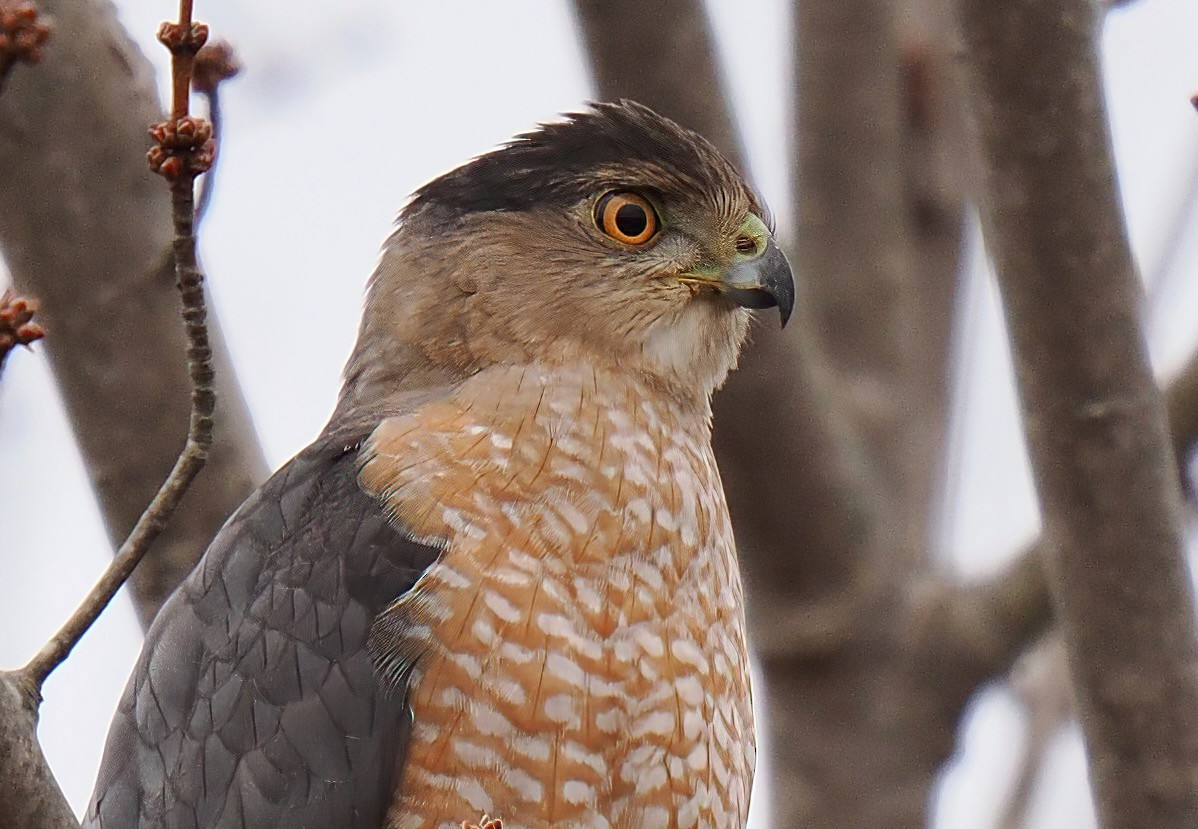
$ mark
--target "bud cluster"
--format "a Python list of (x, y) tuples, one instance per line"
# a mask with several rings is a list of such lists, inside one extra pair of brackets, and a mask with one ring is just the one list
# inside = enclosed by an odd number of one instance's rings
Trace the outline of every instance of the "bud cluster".
[(152, 126), (149, 131), (156, 144), (148, 151), (147, 158), (152, 170), (172, 181), (186, 175), (193, 177), (209, 170), (214, 160), (215, 148), (211, 124), (207, 120), (191, 116), (185, 116), (175, 121), (162, 122)]
[(33, 301), (17, 295), (8, 289), (0, 297), (0, 361), (9, 350), (18, 345), (28, 346), (46, 335), (44, 329), (32, 320), (38, 305)]

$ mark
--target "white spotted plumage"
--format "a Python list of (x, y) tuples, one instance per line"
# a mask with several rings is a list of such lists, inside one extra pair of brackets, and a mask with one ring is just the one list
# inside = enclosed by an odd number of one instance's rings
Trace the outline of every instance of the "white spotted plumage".
[(400, 789), (388, 827), (456, 829), (468, 815), (482, 812), (502, 818), (506, 827), (743, 827), (747, 812), (755, 750), (741, 591), (730, 524), (709, 440), (709, 412), (705, 405), (686, 406), (656, 392), (644, 379), (579, 363), (491, 369), (463, 383), (449, 399), (382, 423), (364, 450), (363, 486), (384, 496), (396, 520), (420, 534), (447, 538), (447, 552), (403, 601), (417, 618), (430, 603), (441, 609), (426, 625), (410, 696), (416, 724)]

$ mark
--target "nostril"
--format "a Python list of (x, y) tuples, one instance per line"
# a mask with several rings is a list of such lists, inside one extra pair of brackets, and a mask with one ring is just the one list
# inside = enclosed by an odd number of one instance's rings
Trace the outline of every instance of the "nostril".
[(747, 236), (741, 236), (736, 241), (735, 246), (737, 253), (746, 254), (755, 253), (757, 250), (757, 241), (751, 237)]

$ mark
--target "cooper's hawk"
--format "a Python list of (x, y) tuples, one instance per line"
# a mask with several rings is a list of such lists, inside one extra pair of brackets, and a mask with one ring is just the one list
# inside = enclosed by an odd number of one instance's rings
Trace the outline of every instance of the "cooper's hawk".
[(364, 320), (335, 415), (323, 434), (240, 507), (153, 625), (113, 725), (86, 827), (212, 827), (342, 829), (456, 827), (485, 813), (512, 827), (743, 827), (755, 755), (740, 578), (727, 509), (710, 443), (710, 396), (735, 363), (752, 308), (779, 306), (784, 323), (794, 301), (791, 274), (752, 191), (707, 141), (637, 104), (605, 104), (526, 134), (423, 187), (405, 208), (370, 285)]

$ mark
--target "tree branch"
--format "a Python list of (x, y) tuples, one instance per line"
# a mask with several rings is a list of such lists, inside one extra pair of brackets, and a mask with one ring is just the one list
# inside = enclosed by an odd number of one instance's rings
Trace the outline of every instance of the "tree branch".
[(1008, 671), (1029, 645), (1050, 627), (1053, 617), (1052, 599), (1045, 573), (1046, 550), (1038, 543), (1015, 559), (1000, 575), (986, 582), (969, 585), (948, 585), (938, 582), (917, 600), (911, 649), (928, 681), (929, 690), (947, 710), (959, 711), (966, 701), (982, 684)]
[[(574, 0), (573, 7), (601, 100), (633, 99), (700, 133), (715, 144), (740, 170), (746, 171), (741, 143), (728, 108), (709, 19), (697, 0), (655, 0), (651, 4), (638, 0)], [(653, 56), (653, 66), (646, 66), (646, 56)]]
[(998, 829), (1024, 829), (1028, 827), (1033, 798), (1053, 740), (1070, 720), (1072, 713), (1072, 690), (1065, 662), (1066, 655), (1059, 637), (1051, 636), (1023, 655), (1016, 667), (1010, 685), (1011, 690), (1024, 709), (1025, 733), (1024, 748), (1014, 783), (1001, 813)]
[(46, 678), (62, 662), (129, 577), (167, 523), (192, 481), (206, 462), (212, 442), (213, 414), (215, 406), (214, 376), (202, 276), (196, 258), (194, 180), (212, 165), (211, 127), (188, 115), (191, 69), (195, 55), (207, 37), (207, 27), (191, 23), (191, 0), (180, 0), (180, 24), (164, 24), (159, 37), (171, 50), (174, 91), (171, 120), (152, 127), (157, 144), (148, 156), (152, 167), (170, 180), (177, 285), (183, 304), (184, 329), (187, 337), (187, 365), (192, 384), (189, 425), (185, 445), (172, 470), (83, 604), (21, 672), (39, 692)]
[[(956, 675), (964, 679), (970, 690), (1008, 672), (1022, 651), (1048, 630), (1053, 621), (1052, 599), (1044, 564), (1048, 555), (1043, 538), (1016, 558), (1001, 574), (982, 584), (939, 585), (924, 600), (918, 617), (936, 621), (921, 626), (911, 647), (926, 652), (921, 660), (934, 667), (928, 681), (934, 694), (945, 688), (939, 671), (957, 659)], [(1186, 456), (1198, 442), (1198, 353), (1165, 389), (1164, 396), (1179, 478), (1186, 481)]]
[[(40, 301), (39, 317), (54, 336), (45, 345), (115, 549), (127, 536), (178, 456), (188, 421), (189, 380), (185, 367), (186, 336), (179, 325), (172, 256), (169, 194), (145, 167), (145, 125), (162, 119), (149, 64), (124, 33), (108, 0), (41, 0), (40, 6), (55, 19), (54, 35), (37, 70), (13, 72), (0, 101), (0, 246), (18, 290)], [(216, 324), (212, 332), (221, 415), (209, 464), (147, 559), (131, 578), (130, 587), (142, 625), (148, 625), (161, 603), (194, 564), (224, 520), (266, 476), (267, 468)]]
[(901, 338), (909, 352), (905, 379), (900, 384), (906, 396), (906, 439), (910, 447), (900, 493), (913, 548), (927, 549), (938, 528), (947, 484), (947, 447), (953, 396), (954, 353), (960, 353), (958, 322), (967, 226), (967, 203), (977, 196), (978, 176), (976, 144), (968, 129), (963, 82), (958, 57), (959, 38), (951, 16), (951, 0), (904, 0), (897, 5), (900, 79), (902, 184), (909, 263), (905, 333)]
[(192, 63), (207, 37), (207, 27), (191, 21), (191, 0), (181, 0), (179, 24), (163, 24), (158, 37), (171, 50), (174, 93), (171, 119), (150, 129), (157, 143), (148, 155), (151, 166), (170, 181), (174, 258), (187, 344), (187, 364), (192, 386), (187, 441), (172, 470), (93, 590), (63, 627), (21, 671), (0, 673), (0, 780), (4, 780), (6, 797), (0, 800), (0, 829), (74, 829), (78, 826), (37, 743), (36, 726), (42, 686), (52, 671), (66, 658), (145, 555), (207, 459), (211, 444), (215, 398), (211, 350), (208, 337), (203, 279), (196, 257), (194, 183), (196, 177), (211, 166), (213, 148), (210, 125), (189, 116), (189, 97)]
[(1198, 682), (1193, 669), (1198, 660), (1192, 592), (1184, 559), (1178, 488), (1162, 399), (1151, 375), (1137, 312), (1142, 298), (1119, 207), (1096, 53), (1097, 9), (1086, 0), (1074, 0), (1049, 6), (1029, 0), (998, 4), (977, 0), (959, 0), (986, 168), (987, 228), (1008, 321), (1025, 425), (1051, 558), (1050, 579), (1070, 660), (1100, 820), (1107, 827), (1184, 827), (1198, 814)]
[(928, 459), (915, 456), (912, 434), (919, 426), (909, 415), (918, 392), (910, 387), (915, 351), (913, 258), (908, 236), (904, 178), (905, 146), (902, 78), (895, 8), (883, 0), (798, 0), (794, 3), (796, 103), (795, 124), (797, 159), (795, 196), (796, 246), (802, 253), (802, 294), (813, 339), (831, 379), (837, 416), (846, 419), (849, 434), (861, 442), (864, 456), (878, 480), (878, 506), (892, 541), (884, 553), (888, 559), (922, 557), (927, 544), (915, 528), (926, 521), (926, 503), (910, 511), (903, 495), (913, 468)]
[(0, 776), (3, 792), (0, 802), (0, 829), (78, 829), (78, 822), (50, 769), (37, 739), (38, 707), (41, 701), (40, 690), (23, 671), (0, 672)]

